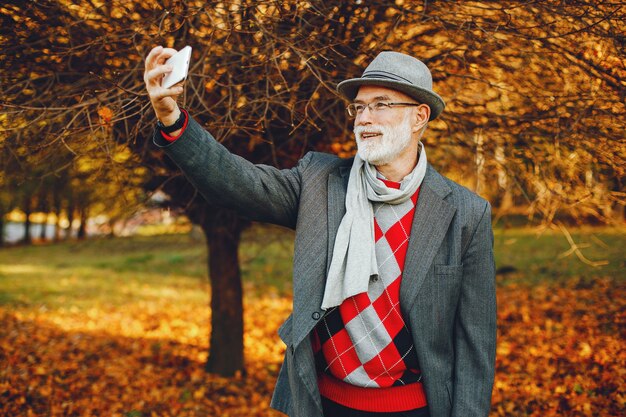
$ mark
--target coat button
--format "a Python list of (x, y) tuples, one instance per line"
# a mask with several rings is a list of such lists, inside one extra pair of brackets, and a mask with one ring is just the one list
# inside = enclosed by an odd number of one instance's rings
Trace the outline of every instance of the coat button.
[(317, 311), (312, 313), (312, 318), (315, 320), (319, 320), (321, 316), (319, 312), (318, 313)]

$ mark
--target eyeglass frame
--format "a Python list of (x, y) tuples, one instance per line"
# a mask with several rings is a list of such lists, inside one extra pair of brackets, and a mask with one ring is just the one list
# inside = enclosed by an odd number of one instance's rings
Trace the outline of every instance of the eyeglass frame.
[[(419, 106), (423, 104), (423, 103), (394, 102), (388, 103), (384, 101), (377, 101), (372, 103), (350, 103), (346, 108), (349, 117), (354, 119), (366, 109), (364, 108), (368, 108), (370, 112), (376, 112), (387, 109), (392, 108), (396, 106)], [(357, 106), (364, 106), (360, 111), (354, 108)], [(382, 107), (369, 107), (373, 105), (382, 105)], [(353, 109), (354, 114), (352, 114), (351, 109)]]

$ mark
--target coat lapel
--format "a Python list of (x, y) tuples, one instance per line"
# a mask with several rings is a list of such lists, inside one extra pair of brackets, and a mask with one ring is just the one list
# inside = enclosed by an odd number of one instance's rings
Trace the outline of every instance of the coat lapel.
[[(304, 340), (311, 330), (312, 323), (311, 316), (313, 312), (320, 312), (320, 308), (324, 290), (326, 277), (329, 268), (337, 230), (345, 212), (345, 198), (350, 166), (340, 166), (329, 174), (327, 181), (327, 202), (326, 213), (321, 213), (315, 224), (308, 225), (309, 228), (323, 228), (326, 221), (327, 234), (318, 233), (319, 236), (327, 237), (327, 240), (312, 239), (308, 240), (306, 246), (294, 254), (294, 275), (294, 289), (293, 333), (292, 342), (296, 347)], [(327, 248), (326, 258), (322, 251)], [(319, 262), (325, 262), (320, 267)]]
[(336, 235), (340, 224), (346, 211), (345, 204), (347, 187), (348, 183), (350, 167), (343, 166), (330, 175), (328, 181), (328, 247), (326, 272), (328, 272), (333, 253)]
[[(294, 265), (294, 274), (297, 268), (302, 275), (294, 284), (294, 305), (293, 320), (289, 324), (293, 335), (292, 342), (292, 347), (295, 351), (294, 363), (298, 374), (306, 388), (321, 411), (321, 405), (317, 386), (315, 366), (310, 338), (307, 337), (315, 323), (311, 319), (311, 312), (317, 312), (320, 308), (323, 292), (338, 227), (345, 213), (345, 199), (350, 167), (342, 166), (329, 175), (327, 184), (328, 188), (327, 217), (327, 242), (317, 242), (322, 245), (326, 243), (327, 249), (326, 263), (321, 281), (305, 276), (306, 272), (317, 268), (313, 265), (323, 257), (323, 252), (319, 252), (320, 245), (308, 248), (310, 252), (303, 256), (303, 264)], [(322, 218), (320, 218), (318, 227), (324, 227)]]
[(452, 191), (442, 177), (429, 164), (427, 172), (421, 187), (414, 217), (401, 285), (400, 298), (401, 309), (405, 317), (409, 317), (409, 313), (412, 307), (435, 256), (447, 232), (450, 223), (456, 210), (454, 206), (445, 201), (445, 197)]

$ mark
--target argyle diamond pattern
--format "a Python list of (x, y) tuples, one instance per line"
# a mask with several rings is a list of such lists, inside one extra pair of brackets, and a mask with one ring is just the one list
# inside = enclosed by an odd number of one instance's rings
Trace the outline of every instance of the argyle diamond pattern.
[(400, 286), (413, 217), (419, 190), (410, 199), (403, 203), (395, 205), (380, 203), (374, 204), (374, 222), (375, 250), (379, 271), (378, 279), (370, 281), (368, 291), (347, 299), (339, 306), (330, 310), (316, 327), (313, 342), (317, 365), (322, 370), (347, 383), (365, 388), (398, 386), (418, 381), (420, 377), (419, 367), (411, 336), (402, 316), (399, 302)]

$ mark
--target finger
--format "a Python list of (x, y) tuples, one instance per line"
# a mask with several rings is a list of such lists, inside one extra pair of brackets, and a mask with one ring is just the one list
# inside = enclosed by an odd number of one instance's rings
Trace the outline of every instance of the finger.
[(177, 87), (182, 87), (180, 88), (184, 90), (185, 80), (183, 80), (170, 87), (172, 88)]
[(165, 61), (178, 52), (178, 51), (172, 48), (163, 48), (158, 55), (156, 60), (158, 64), (163, 64)]
[(152, 101), (158, 101), (164, 98), (169, 97), (176, 99), (178, 95), (182, 94), (183, 90), (183, 86), (175, 86), (168, 89), (162, 88), (155, 88), (150, 91), (150, 97)]
[(145, 72), (144, 76), (144, 80), (147, 84), (154, 85), (158, 85), (160, 86), (163, 75), (169, 73), (174, 69), (168, 65), (159, 65), (154, 68)]
[(173, 96), (177, 96), (183, 93), (184, 89), (183, 85), (179, 83), (179, 84), (176, 85), (167, 89), (167, 95)]
[(169, 58), (177, 52), (174, 48), (165, 48), (159, 45), (155, 47), (151, 50), (146, 58), (145, 63), (145, 67), (146, 71), (153, 69), (156, 65), (161, 65)]
[(151, 49), (145, 60), (145, 67), (146, 71), (147, 71), (156, 65), (156, 60), (157, 58), (164, 48), (163, 47), (159, 45)]

